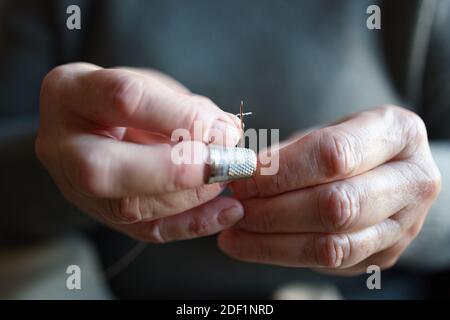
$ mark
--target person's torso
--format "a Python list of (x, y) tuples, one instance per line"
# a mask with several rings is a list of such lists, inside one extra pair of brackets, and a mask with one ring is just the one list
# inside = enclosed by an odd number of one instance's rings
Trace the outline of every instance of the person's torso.
[(195, 92), (209, 97), (222, 108), (237, 113), (241, 98), (245, 103), (247, 109), (255, 114), (247, 120), (247, 127), (280, 129), (282, 138), (302, 128), (323, 124), (353, 112), (387, 103), (400, 104), (400, 100), (393, 88), (383, 54), (380, 30), (368, 30), (366, 23), (368, 16), (366, 9), (374, 1), (267, 1), (244, 1), (232, 0), (225, 3), (205, 0), (185, 1), (167, 0), (155, 1), (135, 0), (129, 1), (111, 0), (96, 8), (95, 14), (91, 14), (81, 59), (105, 66), (129, 65), (154, 68), (169, 74)]

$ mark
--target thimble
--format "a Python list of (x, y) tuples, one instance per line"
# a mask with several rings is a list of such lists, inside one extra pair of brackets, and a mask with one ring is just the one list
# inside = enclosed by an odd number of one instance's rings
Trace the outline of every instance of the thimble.
[(257, 165), (257, 158), (255, 152), (250, 149), (235, 147), (227, 147), (209, 146), (209, 161), (208, 161), (210, 169), (208, 183), (222, 182), (252, 177), (256, 171)]

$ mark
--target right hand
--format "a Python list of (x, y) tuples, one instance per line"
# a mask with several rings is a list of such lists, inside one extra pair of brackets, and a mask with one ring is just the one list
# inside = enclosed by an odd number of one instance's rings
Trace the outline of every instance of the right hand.
[(63, 194), (69, 201), (101, 222), (142, 241), (159, 242), (186, 239), (212, 234), (221, 231), (239, 221), (243, 215), (243, 208), (236, 199), (218, 196), (223, 188), (219, 184), (205, 185), (205, 164), (187, 164), (175, 165), (171, 160), (171, 151), (174, 143), (169, 140), (172, 131), (179, 128), (192, 129), (193, 121), (201, 121), (205, 129), (199, 142), (180, 142), (194, 144), (205, 149), (209, 132), (226, 130), (238, 140), (239, 132), (237, 119), (221, 110), (207, 98), (191, 94), (171, 78), (152, 71), (133, 69), (104, 69), (90, 64), (76, 63), (57, 67), (46, 76), (41, 87), (40, 116), (40, 126), (36, 142), (37, 156), (49, 172)]

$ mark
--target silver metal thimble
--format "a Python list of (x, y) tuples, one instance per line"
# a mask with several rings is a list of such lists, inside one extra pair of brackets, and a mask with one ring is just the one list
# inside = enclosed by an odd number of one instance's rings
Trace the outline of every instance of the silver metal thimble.
[(257, 157), (254, 151), (250, 149), (235, 147), (227, 147), (209, 146), (209, 157), (208, 161), (210, 169), (208, 183), (222, 182), (252, 177), (256, 171), (257, 165)]

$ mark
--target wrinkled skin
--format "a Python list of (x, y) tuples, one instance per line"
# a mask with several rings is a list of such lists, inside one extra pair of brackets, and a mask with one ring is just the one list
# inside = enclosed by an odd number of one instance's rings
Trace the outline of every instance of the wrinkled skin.
[(171, 160), (171, 150), (174, 144), (169, 138), (174, 129), (184, 128), (190, 130), (194, 121), (200, 121), (204, 126), (204, 131), (197, 142), (190, 143), (199, 149), (206, 148), (209, 138), (225, 130), (235, 136), (231, 144), (235, 144), (240, 135), (239, 120), (221, 110), (207, 98), (192, 94), (178, 83), (165, 75), (153, 71), (133, 69), (103, 69), (90, 64), (76, 63), (58, 67), (50, 72), (43, 81), (41, 92), (41, 120), (36, 145), (37, 155), (67, 199), (96, 219), (139, 240), (154, 242), (164, 242), (198, 237), (216, 233), (236, 223), (243, 215), (242, 205), (236, 199), (218, 196), (224, 188), (218, 184), (204, 186), (206, 164), (175, 165)]
[(367, 266), (375, 264), (383, 268), (391, 267), (419, 232), (428, 212), (440, 189), (440, 174), (431, 155), (424, 123), (416, 114), (398, 107), (384, 106), (352, 115), (331, 125), (295, 137), (279, 146), (279, 171), (275, 176), (256, 175), (251, 179), (231, 183), (235, 198), (218, 196), (225, 186), (217, 184), (205, 185), (205, 164), (173, 165), (169, 154), (175, 143), (169, 140), (172, 131), (181, 127), (192, 131), (192, 123), (197, 120), (204, 124), (205, 130), (197, 141), (181, 141), (202, 149), (210, 142), (211, 132), (232, 132), (233, 139), (226, 145), (234, 145), (240, 136), (238, 119), (222, 111), (209, 99), (192, 94), (176, 81), (155, 71), (122, 68), (104, 69), (88, 64), (77, 63), (61, 66), (50, 72), (43, 81), (41, 93), (41, 122), (36, 144), (37, 155), (67, 199), (99, 221), (136, 239), (157, 243), (194, 238), (221, 232), (218, 241), (220, 249), (232, 257), (245, 261), (295, 267), (306, 267), (342, 275), (351, 275), (364, 272)]
[(251, 179), (234, 183), (232, 187), (237, 197), (242, 200), (245, 210), (244, 219), (231, 230), (223, 232), (218, 240), (220, 248), (234, 258), (246, 261), (296, 267), (307, 267), (343, 275), (351, 275), (365, 272), (367, 266), (375, 264), (383, 268), (391, 267), (419, 232), (427, 214), (440, 189), (440, 174), (432, 158), (423, 121), (415, 114), (402, 108), (391, 106), (384, 106), (355, 114), (333, 124), (296, 137), (279, 147), (280, 170), (277, 175), (268, 176), (258, 175)]

